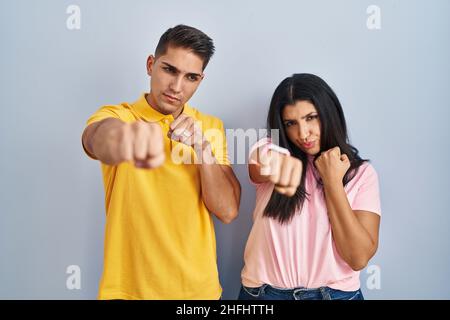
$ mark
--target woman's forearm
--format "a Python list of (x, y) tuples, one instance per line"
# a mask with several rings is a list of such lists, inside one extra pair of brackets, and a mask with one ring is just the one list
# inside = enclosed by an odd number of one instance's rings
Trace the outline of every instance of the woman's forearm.
[(324, 183), (324, 190), (327, 208), (333, 236), (337, 249), (342, 258), (347, 262), (352, 269), (357, 270), (363, 269), (367, 264), (370, 258), (373, 256), (376, 245), (368, 232), (359, 221), (349, 204), (342, 182)]

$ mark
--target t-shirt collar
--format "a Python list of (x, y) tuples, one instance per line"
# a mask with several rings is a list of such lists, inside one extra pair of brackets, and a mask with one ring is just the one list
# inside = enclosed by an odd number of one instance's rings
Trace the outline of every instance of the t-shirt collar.
[[(137, 101), (133, 105), (133, 107), (139, 114), (144, 120), (152, 122), (163, 121), (161, 120), (168, 119), (171, 123), (174, 119), (173, 115), (171, 114), (166, 115), (161, 113), (152, 107), (148, 102), (146, 98), (146, 93), (143, 93)], [(190, 116), (194, 116), (194, 110), (186, 104), (185, 104), (183, 108), (183, 113)]]

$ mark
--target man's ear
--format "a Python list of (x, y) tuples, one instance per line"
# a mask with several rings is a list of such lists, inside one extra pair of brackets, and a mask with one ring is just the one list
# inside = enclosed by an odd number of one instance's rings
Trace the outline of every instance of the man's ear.
[(150, 77), (152, 75), (152, 71), (154, 66), (155, 61), (155, 57), (152, 55), (150, 55), (147, 60), (147, 73)]

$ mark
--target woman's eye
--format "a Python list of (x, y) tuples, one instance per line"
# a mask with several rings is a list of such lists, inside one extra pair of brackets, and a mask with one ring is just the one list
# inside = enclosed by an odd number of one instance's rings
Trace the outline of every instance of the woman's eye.
[(313, 116), (308, 116), (307, 119), (307, 121), (314, 120), (312, 119), (317, 119), (318, 117), (318, 115), (311, 115)]
[(292, 126), (293, 124), (293, 122), (291, 121), (287, 121), (286, 123), (285, 121), (285, 126), (288, 127)]

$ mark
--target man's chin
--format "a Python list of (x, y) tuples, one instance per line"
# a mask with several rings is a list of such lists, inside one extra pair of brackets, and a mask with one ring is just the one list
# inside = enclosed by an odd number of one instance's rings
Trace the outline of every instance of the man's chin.
[(174, 113), (182, 107), (182, 105), (178, 104), (177, 105), (168, 103), (166, 102), (162, 102), (159, 104), (160, 108), (160, 112), (164, 114), (172, 114)]

